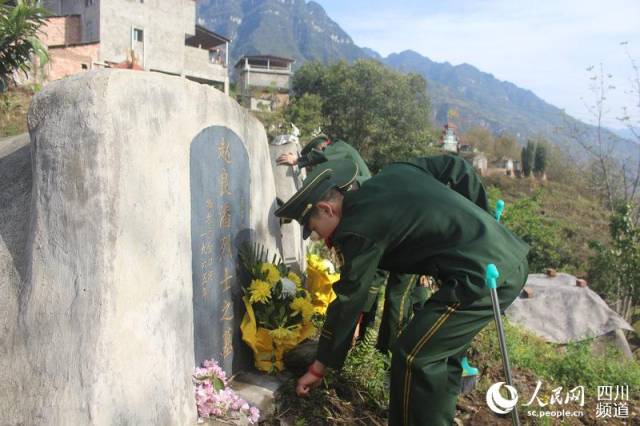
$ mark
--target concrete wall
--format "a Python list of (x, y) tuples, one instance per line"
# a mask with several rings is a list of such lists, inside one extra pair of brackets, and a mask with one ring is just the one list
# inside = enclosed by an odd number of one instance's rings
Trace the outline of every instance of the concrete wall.
[(253, 87), (270, 87), (272, 86), (281, 89), (289, 90), (290, 74), (286, 73), (276, 73), (264, 70), (257, 70), (252, 68), (250, 71), (242, 71), (237, 74), (239, 74), (238, 83), (240, 88)]
[(46, 24), (42, 29), (40, 40), (47, 46), (63, 45), (72, 44), (77, 44), (82, 42), (81, 17), (77, 15), (61, 17), (54, 17), (47, 19)]
[(42, 0), (41, 5), (52, 14), (55, 15), (59, 15), (62, 13), (61, 4), (61, 0)]
[(0, 388), (0, 424), (5, 425), (16, 424), (17, 414), (11, 404), (19, 394), (27, 391), (17, 376), (16, 372), (28, 369), (26, 348), (22, 343), (23, 337), (18, 329), (17, 320), (20, 311), (19, 296), (26, 275), (25, 258), (25, 250), (27, 242), (32, 181), (29, 136), (25, 134), (17, 137), (0, 140), (0, 295), (0, 369), (0, 380), (3, 384)]
[(152, 69), (175, 74), (182, 74), (184, 66), (185, 33), (191, 34), (195, 33), (195, 2), (191, 0), (160, 0), (142, 3), (138, 1), (122, 0), (110, 0), (101, 2), (101, 25), (100, 30), (101, 52), (101, 61), (121, 62), (126, 59), (126, 50), (132, 48), (131, 35), (133, 27), (144, 30), (144, 57), (140, 59), (146, 70)]
[(95, 425), (193, 425), (196, 414), (191, 376), (194, 364), (190, 183), (189, 179), (190, 143), (202, 130), (211, 126), (225, 126), (239, 136), (249, 153), (248, 177), (260, 187), (251, 192), (248, 235), (274, 250), (279, 226), (272, 213), (275, 208), (275, 190), (269, 160), (266, 136), (262, 125), (235, 102), (217, 90), (176, 77), (122, 70), (102, 70), (79, 74), (46, 86), (34, 99), (29, 115), (33, 160), (33, 196), (24, 281), (17, 285), (13, 279), (5, 306), (7, 315), (0, 330), (3, 354), (1, 361), (0, 424)]
[[(87, 5), (85, 0), (60, 0), (57, 2), (47, 1), (42, 5), (54, 14), (59, 15), (81, 15), (82, 29), (82, 43), (95, 42), (99, 40), (100, 30), (100, 0), (93, 0), (93, 4)], [(112, 0), (108, 0), (104, 3), (108, 3)]]
[(91, 69), (94, 61), (97, 61), (99, 54), (99, 43), (87, 44), (74, 46), (50, 48), (49, 51), (50, 58), (49, 62), (45, 65), (46, 69), (46, 78), (50, 81), (57, 80), (67, 76), (72, 75)]
[(228, 77), (227, 68), (222, 65), (211, 63), (209, 59), (209, 52), (210, 51), (189, 46), (184, 46), (184, 74), (188, 77), (193, 77), (221, 82), (227, 85), (228, 83)]

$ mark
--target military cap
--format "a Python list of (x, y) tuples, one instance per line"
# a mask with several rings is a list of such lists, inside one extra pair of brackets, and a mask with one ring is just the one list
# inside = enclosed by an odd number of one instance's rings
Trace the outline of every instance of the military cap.
[(356, 163), (350, 159), (342, 159), (338, 160), (329, 160), (314, 167), (313, 171), (308, 174), (305, 182), (310, 179), (312, 179), (326, 170), (332, 170), (331, 180), (334, 186), (343, 191), (348, 189), (356, 180), (359, 173), (359, 169)]
[(275, 215), (286, 220), (297, 220), (303, 227), (303, 238), (305, 239), (310, 235), (311, 231), (308, 227), (308, 220), (313, 207), (331, 188), (337, 188), (345, 192), (354, 183), (358, 174), (358, 168), (356, 164), (350, 160), (336, 160), (324, 163), (313, 170), (304, 181), (302, 188), (295, 193), (289, 200), (284, 203), (275, 211)]
[(330, 140), (328, 136), (324, 134), (320, 134), (312, 139), (305, 145), (301, 151), (301, 155), (303, 156), (308, 154), (312, 149), (316, 149), (318, 145), (326, 141)]

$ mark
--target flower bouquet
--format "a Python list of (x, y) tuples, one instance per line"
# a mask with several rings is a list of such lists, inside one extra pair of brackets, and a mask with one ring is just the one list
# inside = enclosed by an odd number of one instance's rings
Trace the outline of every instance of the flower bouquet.
[(258, 408), (250, 406), (246, 401), (242, 399), (231, 389), (226, 386), (228, 385), (225, 373), (219, 365), (214, 360), (204, 360), (202, 368), (196, 368), (194, 376), (194, 380), (196, 388), (196, 401), (199, 418), (215, 418), (233, 421), (245, 417), (249, 424), (255, 424), (258, 422), (260, 415)]
[(316, 331), (311, 321), (314, 311), (309, 293), (303, 288), (301, 278), (290, 270), (275, 255), (269, 263), (269, 253), (262, 247), (254, 243), (251, 247), (245, 246), (240, 252), (240, 256), (251, 277), (250, 283), (243, 288), (243, 299), (246, 309), (241, 325), (242, 338), (253, 351), (255, 365), (259, 370), (269, 372), (282, 371), (284, 353), (293, 348), (305, 339), (313, 335)]
[(307, 288), (312, 297), (312, 302), (316, 313), (325, 315), (328, 305), (337, 297), (331, 286), (340, 279), (340, 274), (336, 272), (334, 265), (330, 260), (322, 257), (318, 254), (312, 253), (307, 254)]

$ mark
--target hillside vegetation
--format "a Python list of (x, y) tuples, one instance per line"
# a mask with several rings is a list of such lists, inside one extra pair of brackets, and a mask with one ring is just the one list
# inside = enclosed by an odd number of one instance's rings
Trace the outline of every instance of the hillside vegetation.
[(13, 136), (27, 131), (27, 115), (30, 102), (35, 90), (30, 86), (21, 86), (23, 87), (11, 88), (6, 92), (0, 94), (0, 138), (4, 137)]
[(531, 246), (530, 263), (530, 273), (543, 272), (545, 268), (554, 268), (586, 278), (589, 267), (589, 260), (593, 253), (589, 246), (589, 241), (598, 241), (604, 243), (608, 241), (608, 214), (593, 195), (579, 189), (579, 185), (571, 185), (566, 183), (550, 181), (542, 182), (536, 179), (500, 177), (484, 177), (484, 181), (488, 188), (490, 200), (493, 206), (497, 199), (503, 199), (506, 204), (503, 220), (506, 226), (523, 239)]

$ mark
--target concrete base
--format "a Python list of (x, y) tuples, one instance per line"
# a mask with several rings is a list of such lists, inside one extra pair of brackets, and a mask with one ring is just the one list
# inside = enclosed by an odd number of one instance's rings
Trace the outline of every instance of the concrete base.
[(267, 418), (275, 413), (276, 406), (275, 401), (276, 393), (283, 383), (292, 378), (292, 374), (286, 372), (276, 376), (248, 372), (244, 372), (237, 375), (231, 384), (231, 388), (240, 396), (251, 404), (257, 407), (261, 413), (261, 419)]

